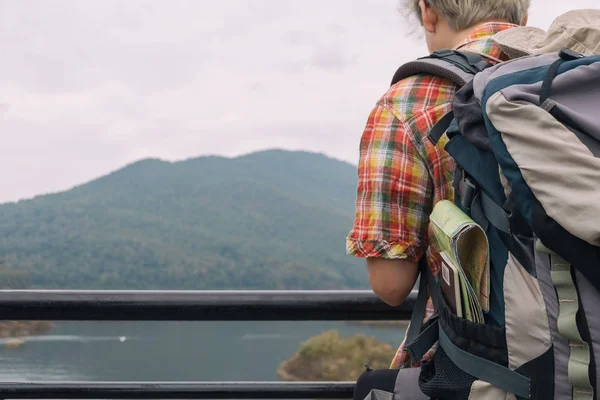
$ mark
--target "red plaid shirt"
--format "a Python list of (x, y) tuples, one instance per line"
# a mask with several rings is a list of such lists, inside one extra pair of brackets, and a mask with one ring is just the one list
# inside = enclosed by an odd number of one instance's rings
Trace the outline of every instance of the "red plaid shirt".
[[(403, 80), (391, 87), (377, 103), (370, 115), (360, 143), (360, 157), (358, 167), (358, 183), (355, 224), (347, 239), (347, 254), (363, 258), (374, 257), (417, 261), (425, 254), (434, 275), (438, 273), (440, 265), (439, 257), (432, 252), (428, 244), (429, 228), (429, 215), (434, 204), (443, 199), (453, 200), (453, 160), (443, 149), (447, 141), (445, 135), (436, 147), (427, 140), (427, 134), (439, 119), (451, 110), (456, 88), (450, 81), (426, 75), (418, 75)], [(517, 26), (504, 23), (485, 23), (477, 28), (456, 49), (475, 51), (495, 58), (506, 59), (500, 50), (490, 38), (496, 33)], [(410, 360), (402, 342), (390, 368), (418, 366), (420, 360)], [(434, 313), (430, 299), (425, 321)], [(430, 360), (435, 348), (424, 357)]]

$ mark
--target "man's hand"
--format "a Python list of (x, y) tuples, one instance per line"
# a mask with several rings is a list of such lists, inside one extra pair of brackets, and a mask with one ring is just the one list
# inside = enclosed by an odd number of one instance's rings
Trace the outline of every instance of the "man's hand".
[(391, 306), (396, 307), (401, 305), (409, 295), (414, 287), (419, 272), (418, 263), (405, 260), (391, 260), (379, 258), (368, 258), (367, 261), (368, 272), (371, 286), (375, 294), (383, 301)]

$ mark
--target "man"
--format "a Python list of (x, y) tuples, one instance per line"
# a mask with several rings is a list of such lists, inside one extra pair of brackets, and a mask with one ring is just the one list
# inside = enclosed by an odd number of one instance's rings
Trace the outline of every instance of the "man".
[[(435, 147), (426, 138), (429, 131), (439, 119), (452, 109), (452, 103), (457, 87), (450, 82), (433, 76), (418, 75), (403, 80), (391, 87), (377, 103), (370, 115), (361, 139), (355, 224), (347, 239), (347, 254), (366, 259), (372, 289), (383, 301), (395, 307), (403, 303), (415, 285), (418, 274), (418, 261), (425, 256), (435, 276), (441, 264), (428, 245), (429, 228), (428, 219), (434, 204), (442, 199), (453, 200), (452, 174), (453, 160), (443, 149), (446, 143), (444, 138)], [(526, 24), (530, 0), (403, 0), (418, 19), (424, 31), (429, 52), (449, 48), (479, 53), (493, 62), (508, 59), (490, 38), (498, 32)], [(420, 360), (410, 360), (402, 343), (390, 368), (417, 367)], [(431, 316), (433, 308), (430, 300), (425, 320)], [(423, 359), (430, 359), (431, 351)]]

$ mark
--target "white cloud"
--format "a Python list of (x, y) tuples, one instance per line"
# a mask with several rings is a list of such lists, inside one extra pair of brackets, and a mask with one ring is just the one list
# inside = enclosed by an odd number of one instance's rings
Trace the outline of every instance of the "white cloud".
[[(0, 65), (0, 127), (4, 137), (0, 169), (5, 170), (0, 188), (0, 202), (68, 188), (144, 157), (180, 159), (207, 154), (233, 155), (270, 147), (319, 151), (352, 162), (356, 161), (359, 138), (372, 105), (383, 92), (398, 65), (425, 53), (424, 45), (407, 36), (395, 0), (222, 0), (218, 1), (196, 0), (55, 0), (48, 2), (29, 0), (0, 0), (0, 45), (3, 50), (3, 61)], [(533, 0), (530, 24), (546, 28), (556, 14), (574, 8), (593, 7), (598, 0), (549, 1)]]

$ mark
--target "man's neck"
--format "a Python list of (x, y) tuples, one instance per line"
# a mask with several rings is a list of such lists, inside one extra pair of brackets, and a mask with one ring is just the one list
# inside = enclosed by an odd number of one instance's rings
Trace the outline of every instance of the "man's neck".
[(449, 48), (454, 48), (458, 46), (462, 43), (470, 36), (473, 34), (477, 27), (473, 27), (467, 29), (460, 32), (453, 32), (453, 36), (449, 37), (449, 41), (450, 45)]

